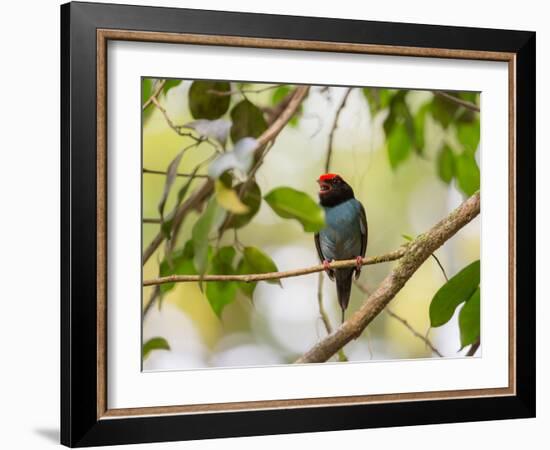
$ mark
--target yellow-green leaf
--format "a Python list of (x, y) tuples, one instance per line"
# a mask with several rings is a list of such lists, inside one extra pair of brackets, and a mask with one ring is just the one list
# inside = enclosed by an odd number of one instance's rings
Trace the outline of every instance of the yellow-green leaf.
[[(208, 301), (216, 315), (220, 317), (225, 306), (229, 304), (234, 300), (237, 290), (237, 282), (216, 281), (206, 283), (206, 296)], [(233, 261), (236, 253), (234, 248), (230, 246), (220, 248), (212, 258), (211, 267), (208, 274), (217, 275), (227, 275), (234, 274)]]
[(439, 176), (442, 181), (448, 184), (452, 181), (455, 173), (455, 159), (454, 154), (451, 148), (446, 145), (441, 150), (438, 155), (437, 160), (437, 167)]
[(208, 236), (218, 217), (220, 209), (215, 199), (211, 199), (205, 209), (205, 210), (193, 227), (192, 232), (192, 236), (194, 255), (193, 261), (195, 267), (199, 274), (204, 274), (206, 270), (208, 261)]
[(459, 325), (461, 341), (461, 347), (463, 348), (476, 342), (480, 335), (480, 289), (478, 288), (471, 297), (471, 298), (466, 301), (459, 314)]
[(218, 179), (215, 183), (215, 189), (216, 199), (219, 205), (228, 211), (234, 214), (245, 214), (249, 212), (249, 207), (244, 204), (239, 198), (236, 192), (231, 188), (226, 186), (222, 181)]
[[(237, 271), (240, 274), (257, 274), (262, 273), (277, 272), (278, 269), (272, 258), (256, 247), (246, 247), (243, 252), (243, 257), (240, 262)], [(242, 282), (238, 284), (242, 292), (252, 299), (252, 296), (257, 283), (248, 283)], [(267, 283), (277, 284), (281, 285), (280, 280), (268, 280)]]
[(465, 151), (455, 159), (456, 163), (456, 176), (459, 188), (467, 195), (470, 196), (480, 188), (480, 172), (473, 154), (471, 152)]
[(142, 353), (142, 359), (146, 359), (152, 350), (170, 350), (170, 347), (168, 343), (164, 338), (160, 337), (153, 337), (143, 344)]
[(410, 153), (412, 143), (409, 132), (407, 130), (405, 123), (396, 123), (388, 136), (388, 140), (387, 144), (388, 148), (388, 155), (391, 168), (394, 169), (398, 167), (398, 165), (407, 159)]
[(283, 218), (287, 218), (294, 219), (300, 222), (306, 232), (319, 232), (325, 225), (323, 209), (307, 194), (301, 191), (288, 187), (281, 187), (273, 190), (263, 197), (276, 214)]
[[(242, 203), (248, 207), (248, 211), (246, 214), (232, 215), (228, 215), (227, 219), (221, 227), (224, 230), (234, 228), (238, 229), (248, 224), (257, 213), (260, 208), (262, 198), (259, 186), (254, 182), (252, 182), (247, 189), (242, 198)], [(238, 184), (234, 188), (236, 192), (240, 192), (242, 184)]]
[(429, 310), (431, 326), (436, 327), (440, 326), (448, 322), (452, 317), (457, 306), (469, 299), (479, 286), (480, 280), (480, 261), (477, 260), (464, 268), (440, 288), (432, 299)]

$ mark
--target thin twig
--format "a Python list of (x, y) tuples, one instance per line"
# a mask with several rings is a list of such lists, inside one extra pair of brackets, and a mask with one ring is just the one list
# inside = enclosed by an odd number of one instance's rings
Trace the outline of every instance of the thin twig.
[(352, 88), (348, 88), (344, 95), (340, 105), (336, 111), (334, 120), (333, 125), (331, 129), (329, 134), (328, 141), (327, 155), (325, 165), (325, 173), (329, 172), (332, 155), (334, 137), (335, 131), (338, 125), (338, 121), (341, 113), (345, 106), (347, 100), (351, 92)]
[[(306, 275), (323, 271), (327, 268), (332, 269), (337, 269), (355, 267), (357, 263), (356, 259), (332, 261), (327, 267), (321, 264), (309, 267), (284, 271), (254, 274), (248, 274), (238, 275), (234, 274), (226, 275), (171, 275), (143, 281), (143, 286), (148, 286), (179, 282), (190, 282), (231, 281), (238, 281), (248, 283), (270, 280), (275, 280)], [(404, 246), (394, 251), (380, 256), (363, 258), (362, 265), (369, 265), (387, 262), (394, 261), (402, 257), (406, 252), (407, 246)]]
[[(332, 333), (332, 326), (330, 320), (326, 311), (323, 305), (323, 272), (319, 272), (317, 297), (318, 303), (319, 312), (328, 335)], [(340, 362), (344, 362), (349, 361), (343, 349), (338, 350), (338, 358)]]
[(405, 253), (395, 267), (355, 313), (336, 330), (318, 343), (295, 362), (299, 363), (324, 362), (350, 341), (357, 338), (379, 313), (383, 310), (430, 255), (479, 214), (480, 208), (480, 195), (478, 191), (426, 233), (420, 235), (407, 246)]
[[(443, 356), (428, 338), (429, 337), (423, 335), (412, 327), (407, 320), (401, 317), (388, 307), (386, 307), (385, 310), (389, 315), (404, 325), (413, 335), (421, 340), (431, 349), (433, 353), (437, 354), (439, 357), (443, 357)], [(364, 294), (370, 295), (371, 293), (369, 289), (363, 284), (355, 280), (355, 284)]]
[(474, 356), (478, 349), (480, 345), (480, 339), (478, 338), (471, 346), (466, 355), (467, 357), (471, 357)]
[[(178, 177), (185, 177), (190, 178), (188, 177), (201, 178), (208, 178), (208, 175), (204, 174), (181, 173), (176, 173), (177, 178)], [(143, 167), (142, 172), (145, 174), (166, 175), (167, 175), (167, 171), (157, 170), (155, 170), (144, 168)]]
[(186, 125), (176, 125), (169, 116), (166, 110), (160, 103), (156, 97), (151, 97), (151, 102), (160, 110), (163, 115), (168, 126), (179, 135), (183, 137), (187, 137), (194, 140), (198, 143), (206, 142), (212, 146), (216, 151), (221, 151), (221, 147), (216, 142), (209, 138), (201, 135), (197, 136), (194, 135), (193, 132), (181, 131), (185, 129), (189, 129)]
[(159, 218), (143, 218), (142, 221), (145, 224), (158, 224), (162, 223), (161, 219)]
[(444, 277), (447, 282), (449, 281), (449, 279), (443, 266), (437, 256), (434, 253), (430, 256), (435, 259), (435, 260), (442, 272)]
[(433, 353), (440, 357), (444, 357), (443, 356), (436, 347), (432, 344), (430, 340), (417, 331), (409, 324), (407, 320), (404, 319), (395, 313), (387, 306), (385, 309), (386, 313), (401, 323), (416, 337), (423, 341), (425, 345), (429, 347)]
[(153, 98), (157, 99), (156, 98), (159, 94), (167, 80), (163, 79), (158, 82), (156, 86), (155, 90), (153, 93), (146, 102), (142, 105), (142, 110), (144, 110), (153, 102)]
[(456, 104), (465, 108), (479, 113), (480, 111), (480, 107), (475, 104), (459, 98), (449, 94), (443, 91), (433, 91), (434, 94), (450, 101)]
[(212, 95), (221, 96), (229, 96), (235, 94), (242, 94), (253, 93), (255, 94), (278, 88), (285, 85), (281, 84), (276, 84), (278, 85), (274, 85), (262, 88), (256, 89), (239, 89), (227, 91), (220, 91), (212, 89), (207, 92)]

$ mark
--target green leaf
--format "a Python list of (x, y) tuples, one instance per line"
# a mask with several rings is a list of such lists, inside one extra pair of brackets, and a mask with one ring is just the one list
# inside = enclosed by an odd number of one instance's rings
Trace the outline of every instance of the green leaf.
[(231, 121), (224, 119), (209, 120), (205, 119), (199, 119), (183, 125), (183, 127), (195, 130), (201, 137), (212, 138), (218, 141), (224, 148), (231, 125)]
[(165, 96), (171, 89), (180, 85), (182, 81), (183, 80), (177, 79), (166, 79), (165, 83), (162, 90), (162, 91)]
[(164, 208), (169, 194), (172, 186), (176, 178), (177, 174), (177, 170), (183, 156), (187, 149), (182, 149), (177, 155), (170, 163), (168, 167), (165, 182), (163, 193), (159, 202), (158, 209), (162, 221), (163, 221), (164, 213)]
[(232, 141), (235, 143), (241, 139), (248, 137), (258, 138), (267, 128), (267, 124), (264, 118), (262, 111), (250, 101), (245, 99), (234, 106), (231, 112), (232, 125), (230, 133)]
[(272, 106), (274, 106), (281, 102), (291, 91), (291, 88), (287, 85), (282, 85), (275, 89), (272, 94), (271, 98), (271, 102)]
[(440, 288), (432, 299), (429, 310), (431, 326), (438, 327), (448, 322), (451, 318), (457, 306), (469, 299), (478, 287), (480, 280), (480, 261), (477, 260), (464, 268)]
[(397, 123), (393, 128), (389, 135), (387, 143), (388, 149), (388, 155), (391, 168), (395, 169), (404, 161), (408, 158), (412, 145), (411, 139), (404, 123)]
[(246, 175), (251, 168), (254, 160), (254, 154), (258, 144), (257, 140), (251, 137), (247, 137), (238, 141), (235, 145), (233, 151), (229, 151), (221, 155), (209, 165), (208, 172), (209, 176), (214, 179), (218, 178), (228, 170), (235, 169), (239, 171), (242, 175)]
[(478, 93), (479, 92), (473, 92), (463, 91), (458, 93), (458, 97), (461, 99), (477, 105)]
[(382, 88), (367, 87), (362, 89), (363, 95), (367, 100), (372, 117), (380, 111), (388, 107), (389, 106), (395, 91), (393, 90)]
[[(241, 199), (242, 203), (248, 207), (248, 211), (246, 214), (230, 215), (229, 214), (225, 222), (221, 227), (221, 229), (226, 230), (232, 228), (238, 229), (248, 224), (257, 213), (260, 208), (262, 198), (259, 186), (254, 182), (249, 186)], [(242, 184), (239, 184), (234, 188), (236, 192), (240, 192)]]
[(459, 325), (461, 341), (461, 349), (476, 342), (480, 335), (480, 289), (478, 288), (471, 297), (471, 298), (466, 301), (459, 314)]
[(402, 234), (401, 236), (406, 240), (410, 242), (414, 240), (415, 239), (411, 236), (407, 234)]
[(415, 147), (418, 154), (423, 154), (425, 143), (425, 125), (427, 113), (430, 111), (430, 103), (426, 103), (420, 107), (414, 117), (414, 127)]
[(480, 124), (479, 120), (475, 120), (474, 122), (468, 123), (461, 122), (457, 124), (457, 137), (460, 142), (465, 150), (470, 152), (475, 153), (478, 147), (480, 139)]
[(231, 95), (220, 95), (219, 93), (226, 93), (230, 91), (230, 83), (219, 81), (194, 81), (189, 90), (189, 105), (192, 117), (196, 119), (204, 119), (213, 120), (218, 118), (227, 112), (230, 105)]
[[(438, 95), (435, 95), (430, 105), (430, 108), (433, 118), (441, 124), (445, 129), (452, 122), (459, 107), (457, 104), (445, 98)], [(449, 95), (454, 95), (453, 93), (449, 93)]]
[(220, 209), (215, 199), (210, 199), (203, 213), (199, 218), (193, 227), (192, 232), (192, 237), (194, 253), (193, 261), (196, 269), (199, 274), (203, 275), (206, 271), (208, 260), (208, 236), (218, 217)]
[(146, 103), (147, 101), (151, 96), (153, 92), (153, 80), (150, 78), (142, 78), (142, 87), (141, 91), (142, 95), (142, 102), (141, 100), (142, 105)]
[[(186, 243), (183, 249), (172, 252), (169, 258), (166, 257), (161, 261), (159, 269), (159, 276), (162, 277), (172, 275), (196, 275), (197, 272), (193, 263), (194, 255), (193, 243), (190, 239)], [(166, 283), (159, 285), (161, 296), (175, 287), (175, 283)]]
[(480, 172), (473, 154), (469, 152), (463, 152), (462, 154), (456, 157), (456, 176), (459, 188), (468, 196), (470, 196), (480, 188)]
[(151, 351), (156, 350), (170, 350), (170, 347), (168, 343), (164, 338), (160, 337), (153, 337), (143, 344), (142, 351), (142, 357), (144, 361), (147, 358)]
[[(269, 256), (256, 247), (245, 247), (243, 253), (243, 257), (240, 262), (237, 271), (240, 274), (255, 274), (262, 273), (277, 272), (278, 270), (277, 266)], [(239, 287), (243, 293), (252, 299), (257, 282), (250, 283), (240, 282)], [(277, 284), (281, 285), (280, 280), (268, 280), (267, 283)]]
[(249, 212), (249, 208), (240, 200), (238, 195), (232, 188), (228, 187), (220, 180), (216, 180), (215, 185), (215, 193), (218, 204), (228, 211), (234, 214), (245, 214)]
[[(206, 296), (213, 310), (220, 318), (224, 307), (229, 304), (234, 300), (237, 290), (238, 282), (208, 282), (206, 285)], [(234, 248), (230, 246), (221, 247), (213, 257), (209, 274), (216, 275), (225, 275), (234, 274), (233, 262), (236, 252)]]
[(400, 90), (395, 93), (391, 98), (389, 105), (389, 113), (385, 120), (383, 126), (387, 138), (390, 135), (395, 125), (400, 122), (404, 122), (408, 114), (406, 113), (407, 107), (405, 100), (405, 97), (408, 91), (404, 90)]
[(281, 187), (273, 190), (267, 194), (264, 198), (275, 213), (281, 217), (286, 218), (294, 219), (300, 222), (306, 232), (319, 232), (324, 226), (324, 210), (307, 194), (289, 187)]
[(455, 173), (455, 159), (454, 154), (452, 150), (449, 146), (444, 146), (440, 151), (437, 158), (437, 166), (438, 174), (441, 180), (446, 183), (449, 184), (453, 178)]

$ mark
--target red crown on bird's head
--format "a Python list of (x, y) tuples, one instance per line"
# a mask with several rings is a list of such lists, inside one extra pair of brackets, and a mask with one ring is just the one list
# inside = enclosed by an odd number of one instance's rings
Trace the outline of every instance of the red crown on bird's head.
[(321, 175), (318, 180), (319, 182), (322, 181), (326, 181), (331, 180), (335, 178), (339, 177), (339, 175), (334, 173), (327, 173)]

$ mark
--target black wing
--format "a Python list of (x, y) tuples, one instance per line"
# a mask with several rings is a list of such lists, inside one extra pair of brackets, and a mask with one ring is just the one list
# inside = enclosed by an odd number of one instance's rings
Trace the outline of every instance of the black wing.
[(360, 201), (359, 203), (360, 207), (360, 220), (361, 242), (361, 257), (365, 257), (368, 238), (368, 227), (365, 209), (364, 208)]
[[(314, 238), (316, 249), (320, 260), (322, 263), (325, 259), (321, 249), (319, 233), (314, 233)], [(334, 280), (334, 272), (333, 270), (329, 270), (328, 269), (327, 274), (331, 280)]]

